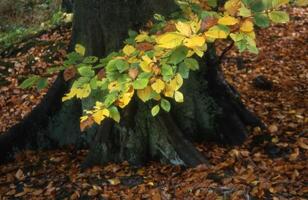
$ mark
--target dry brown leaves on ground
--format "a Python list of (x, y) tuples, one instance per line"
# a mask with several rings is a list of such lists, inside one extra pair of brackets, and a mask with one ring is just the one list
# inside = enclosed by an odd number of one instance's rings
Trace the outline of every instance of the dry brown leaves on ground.
[[(213, 144), (197, 144), (198, 149), (208, 158), (213, 167), (199, 166), (193, 169), (183, 169), (179, 167), (154, 163), (141, 167), (134, 167), (126, 163), (92, 167), (84, 171), (79, 168), (87, 152), (71, 150), (62, 151), (36, 152), (27, 151), (17, 155), (15, 162), (0, 166), (0, 199), (140, 199), (273, 199), (277, 200), (290, 199), (308, 199), (308, 167), (307, 163), (308, 151), (307, 117), (306, 113), (307, 103), (307, 81), (308, 77), (307, 66), (308, 55), (307, 44), (308, 39), (307, 22), (308, 8), (292, 8), (291, 13), (292, 19), (290, 23), (285, 25), (274, 26), (266, 30), (258, 30), (260, 53), (258, 57), (248, 54), (244, 54), (243, 59), (239, 61), (237, 53), (234, 49), (228, 53), (223, 65), (227, 79), (239, 90), (246, 105), (260, 117), (268, 127), (268, 133), (262, 133), (258, 128), (254, 129), (246, 143), (239, 147), (224, 147)], [(15, 63), (8, 77), (9, 85), (1, 87), (1, 121), (10, 122), (2, 125), (0, 130), (4, 131), (11, 125), (15, 123), (37, 103), (42, 95), (34, 90), (28, 91), (21, 91), (16, 88), (18, 76), (26, 74), (33, 70), (41, 70), (40, 66), (49, 64), (36, 65), (31, 69), (24, 69), (26, 55), (22, 55), (6, 60)], [(272, 90), (261, 90), (253, 87), (252, 80), (262, 74), (274, 84)], [(36, 57), (46, 50), (39, 47), (32, 49), (31, 54)]]

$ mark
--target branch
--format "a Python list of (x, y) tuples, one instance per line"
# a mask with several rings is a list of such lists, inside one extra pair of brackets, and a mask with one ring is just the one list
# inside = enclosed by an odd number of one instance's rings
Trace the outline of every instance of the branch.
[(218, 59), (218, 62), (220, 65), (226, 53), (230, 50), (231, 50), (234, 45), (234, 42), (233, 39), (229, 46), (225, 48), (221, 54)]

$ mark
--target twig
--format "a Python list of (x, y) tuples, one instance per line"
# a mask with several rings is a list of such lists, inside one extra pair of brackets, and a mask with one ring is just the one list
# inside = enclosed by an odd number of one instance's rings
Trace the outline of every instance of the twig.
[(225, 48), (221, 54), (218, 59), (218, 62), (220, 65), (226, 53), (230, 50), (231, 50), (234, 45), (234, 41), (232, 41), (229, 46)]

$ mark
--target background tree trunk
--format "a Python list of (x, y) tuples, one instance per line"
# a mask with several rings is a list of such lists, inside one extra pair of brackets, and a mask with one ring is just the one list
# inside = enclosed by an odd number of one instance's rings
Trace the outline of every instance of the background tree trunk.
[[(150, 105), (143, 103), (136, 99), (121, 113), (122, 117), (120, 125), (108, 119), (100, 126), (95, 126), (89, 129), (86, 134), (80, 134), (79, 127), (79, 119), (82, 108), (87, 107), (88, 102), (72, 101), (61, 105), (61, 98), (67, 90), (67, 84), (59, 77), (42, 102), (28, 117), (19, 124), (15, 126), (6, 134), (0, 136), (0, 158), (7, 157), (3, 152), (13, 152), (17, 149), (25, 148), (29, 146), (37, 148), (56, 147), (74, 144), (80, 147), (92, 141), (90, 152), (83, 166), (101, 164), (112, 161), (119, 162), (126, 160), (135, 164), (141, 164), (151, 159), (174, 164), (193, 166), (208, 162), (192, 145), (191, 140), (200, 141), (204, 139), (211, 139), (228, 144), (239, 144), (243, 142), (247, 134), (246, 125), (261, 125), (260, 121), (251, 113), (247, 110), (240, 100), (238, 93), (224, 80), (214, 48), (210, 47), (205, 60), (200, 60), (201, 69), (196, 72), (192, 72), (189, 79), (184, 82), (183, 91), (186, 101), (182, 104), (174, 104), (171, 113), (162, 113), (157, 117), (152, 117), (150, 113)], [(87, 55), (103, 56), (122, 47), (129, 29), (138, 30), (156, 13), (167, 15), (176, 10), (177, 8), (173, 0), (131, 0), (127, 1), (119, 0), (75, 0), (73, 31), (71, 46), (72, 48), (77, 42), (85, 46)]]

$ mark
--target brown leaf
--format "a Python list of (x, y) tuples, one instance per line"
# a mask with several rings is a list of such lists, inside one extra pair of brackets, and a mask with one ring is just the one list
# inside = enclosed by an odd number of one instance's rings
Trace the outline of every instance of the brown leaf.
[(268, 129), (270, 133), (274, 133), (278, 131), (278, 127), (276, 125), (272, 124), (273, 125), (270, 125)]
[(139, 73), (139, 70), (136, 68), (130, 68), (128, 74), (129, 72), (129, 77), (130, 77), (134, 80), (135, 80)]
[(142, 43), (138, 43), (136, 46), (137, 49), (141, 51), (149, 51), (154, 49), (154, 45), (150, 43), (144, 42)]
[(76, 68), (72, 66), (72, 67), (67, 68), (64, 72), (63, 75), (65, 81), (68, 81), (75, 77), (77, 72)]
[(20, 169), (16, 172), (15, 177), (19, 180), (24, 180), (25, 178), (25, 176), (22, 170)]
[(303, 149), (308, 150), (308, 139), (304, 138), (299, 138), (298, 143), (299, 146)]
[(217, 24), (218, 20), (217, 18), (211, 17), (207, 17), (202, 21), (201, 26), (201, 30), (202, 32), (207, 30), (213, 26)]
[(91, 118), (93, 117), (87, 117), (89, 118), (85, 120), (80, 123), (80, 129), (82, 133), (86, 128), (87, 128), (92, 126), (94, 122), (95, 121)]
[(102, 69), (98, 72), (97, 76), (98, 80), (101, 80), (106, 77), (106, 73), (104, 69)]

